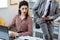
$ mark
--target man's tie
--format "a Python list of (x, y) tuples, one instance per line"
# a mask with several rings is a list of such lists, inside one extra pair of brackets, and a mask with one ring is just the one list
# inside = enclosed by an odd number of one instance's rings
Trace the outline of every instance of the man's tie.
[(51, 0), (48, 6), (47, 12), (45, 16), (46, 18), (48, 16), (50, 12), (51, 2)]

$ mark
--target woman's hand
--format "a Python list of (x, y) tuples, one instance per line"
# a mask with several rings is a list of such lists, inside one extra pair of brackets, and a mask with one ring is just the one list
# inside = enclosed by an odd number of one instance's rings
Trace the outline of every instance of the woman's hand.
[(19, 37), (19, 34), (16, 32), (14, 32), (15, 36), (15, 38)]
[(13, 32), (12, 34), (11, 32), (10, 37), (15, 38), (15, 34)]
[(13, 32), (9, 35), (13, 38), (15, 38), (19, 37), (19, 34), (17, 32)]

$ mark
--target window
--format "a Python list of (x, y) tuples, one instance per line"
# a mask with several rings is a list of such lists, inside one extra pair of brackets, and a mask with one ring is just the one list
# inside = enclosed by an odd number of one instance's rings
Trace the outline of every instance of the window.
[(8, 4), (7, 0), (0, 0), (0, 8), (4, 8), (8, 7)]

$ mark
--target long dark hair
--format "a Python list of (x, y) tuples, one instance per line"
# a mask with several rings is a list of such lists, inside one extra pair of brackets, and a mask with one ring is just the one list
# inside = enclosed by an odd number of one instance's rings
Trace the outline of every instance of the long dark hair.
[[(20, 6), (26, 5), (28, 8), (28, 2), (26, 1), (21, 1), (19, 4), (19, 9), (22, 7)], [(27, 19), (28, 15), (28, 11), (25, 16), (25, 19)], [(22, 10), (18, 10), (19, 15), (21, 15), (21, 11)]]

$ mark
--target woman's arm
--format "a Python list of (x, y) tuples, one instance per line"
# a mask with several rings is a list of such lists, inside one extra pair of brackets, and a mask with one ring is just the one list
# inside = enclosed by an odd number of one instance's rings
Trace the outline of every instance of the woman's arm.
[(12, 29), (10, 28), (13, 27), (15, 25), (16, 17), (14, 17), (12, 22), (11, 23), (8, 27), (8, 29)]
[(33, 29), (32, 24), (32, 18), (30, 16), (28, 19), (28, 31), (26, 32), (19, 33), (20, 36), (32, 36), (32, 30), (33, 32), (32, 27)]

